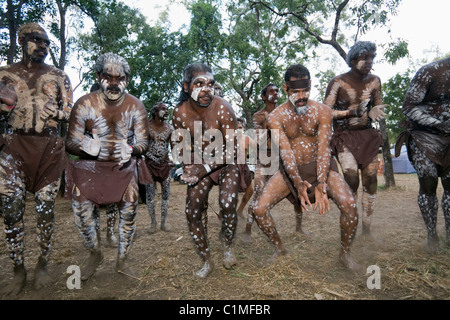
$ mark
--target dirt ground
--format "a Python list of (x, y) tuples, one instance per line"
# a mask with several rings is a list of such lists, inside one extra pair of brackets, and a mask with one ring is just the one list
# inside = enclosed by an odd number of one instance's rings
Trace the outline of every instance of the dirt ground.
[[(129, 258), (136, 276), (130, 276), (116, 273), (114, 269), (117, 253), (117, 248), (104, 248), (104, 262), (91, 279), (81, 283), (81, 289), (68, 289), (67, 280), (73, 274), (66, 272), (70, 265), (83, 265), (88, 253), (74, 224), (70, 203), (62, 198), (58, 199), (56, 207), (56, 223), (49, 268), (55, 280), (52, 286), (35, 292), (32, 287), (33, 269), (37, 259), (34, 205), (33, 199), (28, 201), (25, 220), (26, 236), (26, 265), (29, 276), (25, 290), (21, 295), (7, 299), (24, 300), (187, 300), (448, 300), (450, 296), (450, 249), (444, 246), (445, 235), (442, 209), (439, 207), (438, 232), (442, 242), (439, 254), (429, 255), (423, 252), (422, 245), (427, 234), (416, 202), (418, 186), (416, 174), (396, 175), (396, 187), (385, 191), (383, 176), (379, 176), (379, 189), (373, 221), (373, 233), (379, 244), (362, 237), (360, 226), (352, 248), (355, 259), (365, 266), (376, 265), (380, 268), (381, 289), (369, 289), (367, 283), (371, 274), (356, 275), (346, 271), (338, 261), (339, 243), (339, 212), (332, 202), (330, 212), (323, 216), (314, 211), (304, 214), (304, 226), (313, 236), (306, 236), (296, 233), (292, 206), (286, 199), (272, 209), (272, 213), (278, 230), (289, 253), (268, 266), (266, 262), (273, 252), (273, 247), (255, 224), (253, 228), (253, 243), (245, 246), (241, 240), (245, 222), (239, 219), (234, 248), (238, 263), (231, 271), (222, 268), (222, 254), (219, 238), (220, 223), (216, 216), (218, 212), (218, 190), (215, 186), (210, 195), (209, 222), (209, 237), (215, 268), (207, 279), (198, 279), (192, 273), (201, 267), (201, 261), (196, 252), (188, 230), (184, 213), (186, 185), (172, 182), (168, 221), (171, 231), (147, 234), (150, 221), (146, 205), (141, 203), (138, 210), (137, 232)], [(5, 243), (0, 241), (0, 287), (12, 279), (12, 265), (7, 253)], [(104, 239), (106, 222), (103, 208), (101, 222), (102, 235)], [(440, 185), (438, 191), (439, 201), (443, 193)], [(158, 221), (160, 197), (158, 197)]]

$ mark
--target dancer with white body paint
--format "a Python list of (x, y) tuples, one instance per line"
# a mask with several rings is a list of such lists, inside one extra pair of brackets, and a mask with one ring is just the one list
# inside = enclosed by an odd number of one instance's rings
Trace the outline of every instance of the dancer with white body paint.
[[(249, 136), (244, 133), (245, 127), (245, 123), (246, 123), (244, 118), (237, 118), (237, 128), (238, 132), (237, 137), (238, 148), (240, 153), (245, 156), (245, 162), (250, 148), (254, 149), (256, 148), (255, 141)], [(252, 178), (250, 170), (247, 163), (245, 163), (245, 169), (244, 171), (247, 188), (245, 189), (244, 194), (238, 207), (237, 212), (239, 217), (244, 218), (243, 213), (244, 208), (250, 200), (253, 194), (254, 190), (252, 182)]]
[(351, 69), (349, 72), (334, 77), (329, 83), (326, 91), (324, 103), (333, 109), (334, 118), (333, 122), (334, 132), (331, 144), (333, 153), (337, 158), (340, 164), (346, 181), (352, 190), (356, 200), (360, 182), (359, 171), (361, 171), (362, 189), (362, 234), (371, 236), (371, 225), (377, 189), (378, 153), (383, 143), (381, 133), (372, 126), (372, 122), (384, 119), (386, 115), (383, 111), (386, 105), (382, 104), (381, 82), (379, 77), (370, 73), (376, 52), (376, 45), (371, 42), (361, 41), (354, 44), (349, 51), (347, 57), (347, 63)]
[(155, 213), (155, 191), (158, 182), (161, 186), (161, 222), (160, 229), (164, 231), (170, 231), (166, 225), (166, 221), (169, 203), (171, 175), (170, 174), (172, 166), (169, 156), (169, 151), (171, 140), (171, 135), (173, 131), (173, 127), (167, 122), (168, 114), (168, 108), (165, 103), (159, 102), (152, 107), (151, 112), (152, 117), (149, 121), (149, 138), (148, 149), (145, 155), (145, 161), (154, 182), (146, 185), (146, 202), (151, 220), (150, 233), (156, 232), (157, 228), (157, 223)]
[(430, 253), (436, 253), (439, 247), (439, 238), (436, 230), (438, 209), (438, 200), (436, 194), (439, 176), (444, 190), (441, 204), (444, 216), (446, 235), (446, 245), (450, 248), (450, 107), (450, 57), (426, 65), (419, 69), (411, 82), (404, 101), (402, 111), (407, 118), (406, 131), (399, 135), (396, 145), (396, 157), (400, 154), (401, 145), (405, 142), (408, 152), (408, 156), (417, 173), (419, 182), (418, 203), (428, 234), (425, 249)]
[[(106, 230), (106, 245), (113, 248), (117, 247), (117, 239), (114, 232), (118, 214), (118, 210), (116, 202), (111, 204), (106, 204), (105, 206), (107, 219), (106, 220), (107, 225)], [(96, 83), (95, 83), (90, 87), (90, 92), (95, 92), (93, 91), (101, 90), (100, 84)], [(96, 211), (97, 210), (101, 209), (99, 207), (95, 207)], [(99, 211), (96, 215), (100, 215)]]
[(145, 153), (148, 146), (148, 124), (147, 113), (143, 103), (133, 96), (125, 92), (130, 76), (129, 64), (121, 57), (112, 53), (106, 53), (99, 57), (94, 67), (101, 89), (83, 96), (76, 102), (71, 114), (66, 142), (66, 148), (69, 153), (79, 157), (79, 160), (71, 161), (66, 171), (66, 195), (72, 202), (75, 224), (83, 238), (84, 242), (90, 253), (85, 266), (81, 270), (81, 280), (87, 280), (94, 274), (103, 257), (100, 244), (98, 206), (102, 204), (117, 204), (119, 212), (119, 226), (118, 255), (115, 270), (122, 273), (132, 273), (127, 263), (127, 259), (136, 227), (136, 215), (139, 194), (138, 189), (137, 158)]
[[(243, 166), (236, 164), (236, 138), (234, 134), (237, 126), (235, 114), (230, 104), (222, 98), (214, 95), (214, 79), (211, 69), (202, 63), (194, 63), (186, 67), (183, 74), (183, 86), (181, 91), (179, 104), (175, 107), (173, 115), (173, 123), (175, 130), (171, 137), (176, 149), (182, 143), (184, 173), (181, 178), (188, 184), (186, 199), (186, 214), (189, 230), (203, 262), (202, 268), (196, 272), (197, 277), (205, 278), (213, 269), (213, 264), (205, 226), (202, 220), (202, 213), (210, 191), (214, 185), (219, 185), (219, 203), (222, 220), (221, 236), (224, 248), (223, 254), (223, 264), (225, 268), (230, 268), (237, 263), (232, 247), (232, 243), (235, 235), (237, 220), (236, 209), (239, 191), (248, 188), (242, 182), (241, 174)], [(214, 134), (213, 139), (208, 139), (210, 133)], [(231, 148), (227, 148), (228, 143), (232, 143)]]
[(278, 203), (285, 198), (293, 198), (303, 210), (308, 211), (311, 207), (311, 203), (315, 202), (313, 209), (319, 209), (319, 213), (323, 214), (330, 209), (328, 197), (332, 198), (341, 212), (340, 220), (341, 234), (341, 248), (338, 259), (349, 269), (355, 271), (360, 271), (360, 265), (354, 261), (350, 254), (350, 248), (358, 223), (358, 218), (354, 196), (342, 176), (338, 173), (337, 164), (331, 158), (331, 151), (329, 145), (332, 134), (332, 110), (326, 105), (309, 99), (311, 85), (310, 74), (307, 68), (301, 65), (291, 65), (285, 73), (285, 83), (283, 87), (289, 99), (270, 113), (268, 117), (268, 125), (274, 134), (278, 132), (281, 163), (280, 170), (273, 175), (265, 185), (260, 195), (257, 199), (253, 210), (257, 224), (275, 246), (276, 250), (270, 262), (286, 252), (269, 211)]
[[(272, 175), (268, 174), (266, 169), (272, 164), (268, 163), (262, 163), (262, 162), (259, 156), (263, 154), (271, 158), (272, 150), (272, 144), (270, 136), (270, 131), (268, 127), (268, 117), (271, 112), (276, 109), (278, 104), (279, 90), (278, 86), (272, 83), (268, 83), (261, 91), (261, 97), (265, 105), (262, 109), (256, 112), (253, 116), (253, 127), (256, 131), (256, 136), (258, 151), (257, 155), (258, 155), (254, 179), (254, 195), (248, 209), (247, 220), (246, 226), (242, 237), (243, 243), (250, 243), (252, 240), (251, 235), (251, 231), (254, 220), (253, 208), (253, 204), (257, 199), (265, 184), (270, 178)], [(303, 214), (300, 206), (295, 202), (293, 202), (296, 221), (296, 231), (304, 234), (308, 234), (302, 229), (302, 218)]]
[(25, 211), (26, 197), (27, 192), (34, 194), (36, 203), (37, 223), (37, 239), (39, 246), (39, 257), (34, 273), (34, 286), (37, 290), (47, 285), (52, 281), (47, 269), (54, 224), (54, 203), (60, 187), (61, 177), (67, 161), (65, 150), (64, 141), (61, 137), (61, 123), (68, 121), (72, 104), (72, 89), (69, 78), (63, 71), (48, 65), (44, 62), (49, 52), (50, 41), (44, 29), (33, 22), (20, 27), (18, 33), (18, 42), (22, 49), (22, 61), (0, 68), (0, 81), (16, 93), (5, 95), (5, 91), (1, 89), (1, 113), (7, 117), (7, 132), (2, 137), (0, 143), (0, 203), (4, 218), (7, 247), (14, 265), (14, 278), (10, 284), (0, 289), (0, 295), (13, 295), (21, 292), (26, 283), (27, 272), (24, 266), (24, 231), (23, 215)]

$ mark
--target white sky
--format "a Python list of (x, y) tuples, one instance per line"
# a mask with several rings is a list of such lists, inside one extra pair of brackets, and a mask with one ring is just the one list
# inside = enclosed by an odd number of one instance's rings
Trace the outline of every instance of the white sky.
[[(450, 53), (450, 42), (447, 37), (450, 29), (450, 0), (404, 0), (399, 8), (397, 16), (391, 17), (391, 34), (388, 34), (387, 29), (379, 29), (364, 36), (361, 40), (366, 40), (378, 43), (385, 43), (400, 37), (409, 43), (410, 58), (400, 60), (395, 66), (376, 60), (373, 72), (379, 76), (383, 82), (399, 72), (406, 71), (411, 62), (415, 63), (415, 67), (421, 66), (423, 60), (430, 61), (436, 57), (436, 49), (441, 54)], [(159, 19), (159, 13), (171, 2), (168, 0), (132, 0), (126, 2), (129, 6), (139, 8), (148, 19), (148, 23), (153, 24)], [(189, 25), (190, 15), (183, 5), (170, 4), (169, 18), (173, 30), (177, 30), (184, 24)], [(320, 70), (328, 70), (330, 63), (322, 59), (307, 66), (313, 75)], [(333, 69), (337, 74), (348, 71), (348, 67), (339, 56), (334, 62)], [(330, 56), (337, 56), (333, 49), (329, 47)], [(379, 47), (377, 57), (381, 58), (383, 50)], [(314, 98), (314, 90), (311, 97)], [(76, 92), (77, 96), (82, 93)]]
[[(403, 0), (398, 10), (398, 15), (391, 18), (391, 33), (388, 35), (387, 28), (379, 29), (364, 36), (361, 40), (366, 40), (378, 43), (387, 42), (401, 38), (407, 41), (411, 57), (400, 60), (395, 66), (375, 60), (374, 73), (380, 76), (381, 80), (385, 81), (396, 74), (407, 70), (408, 66), (412, 63), (417, 67), (421, 65), (423, 60), (430, 61), (436, 57), (436, 50), (441, 54), (450, 53), (450, 42), (447, 37), (450, 29), (450, 1), (446, 0)], [(141, 9), (143, 14), (147, 16), (149, 24), (155, 22), (158, 18), (158, 12), (166, 7), (168, 0), (134, 0), (127, 3), (131, 6)], [(189, 24), (190, 16), (182, 5), (170, 5), (169, 18), (172, 24), (172, 28), (176, 30), (184, 24)], [(316, 73), (314, 68), (326, 70), (330, 66), (322, 61), (313, 63), (309, 68), (312, 74)], [(349, 69), (340, 57), (335, 60), (339, 63), (334, 68), (336, 73), (346, 72)], [(382, 49), (378, 48), (378, 57), (382, 56)], [(334, 51), (335, 50), (331, 48), (327, 50)], [(331, 55), (337, 55), (333, 51)]]

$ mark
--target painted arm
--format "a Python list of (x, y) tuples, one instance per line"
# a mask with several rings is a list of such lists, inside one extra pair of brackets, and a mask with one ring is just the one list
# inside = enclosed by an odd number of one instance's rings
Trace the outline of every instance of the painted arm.
[(333, 116), (332, 111), (328, 106), (324, 106), (320, 108), (318, 130), (317, 134), (318, 138), (317, 155), (317, 185), (315, 189), (315, 200), (314, 211), (319, 206), (319, 213), (322, 214), (330, 210), (330, 206), (327, 194), (327, 183), (330, 166), (331, 156), (330, 143), (332, 135), (332, 122)]
[(417, 123), (423, 126), (437, 129), (447, 134), (450, 133), (450, 126), (449, 122), (439, 118), (440, 114), (431, 112), (435, 108), (429, 103), (424, 102), (424, 101), (431, 83), (433, 76), (425, 67), (422, 67), (416, 74), (411, 81), (410, 86), (406, 94), (402, 109), (403, 114), (412, 121)]
[(371, 100), (361, 102), (357, 109), (349, 110), (336, 110), (335, 107), (337, 100), (338, 94), (341, 87), (340, 82), (333, 78), (327, 87), (324, 101), (323, 103), (328, 106), (332, 109), (332, 114), (335, 119), (345, 119), (355, 117), (360, 117), (366, 112), (368, 103)]

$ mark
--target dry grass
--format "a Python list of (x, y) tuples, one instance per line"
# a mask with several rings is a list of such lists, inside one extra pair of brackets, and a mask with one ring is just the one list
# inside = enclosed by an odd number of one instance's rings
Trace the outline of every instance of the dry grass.
[[(171, 228), (170, 232), (158, 232), (152, 235), (145, 232), (150, 220), (144, 204), (140, 205), (138, 215), (138, 231), (130, 255), (136, 275), (122, 275), (114, 272), (117, 249), (105, 248), (105, 261), (94, 276), (82, 285), (82, 290), (69, 290), (66, 286), (67, 277), (66, 270), (69, 265), (81, 265), (87, 255), (74, 224), (69, 203), (62, 199), (58, 201), (55, 233), (50, 270), (55, 276), (55, 284), (50, 288), (35, 292), (28, 283), (25, 293), (16, 299), (98, 299), (145, 300), (360, 300), (424, 300), (449, 299), (450, 289), (450, 250), (443, 246), (438, 254), (430, 256), (424, 253), (421, 248), (426, 232), (416, 203), (417, 191), (417, 177), (413, 175), (397, 175), (397, 187), (387, 190), (379, 189), (373, 225), (373, 234), (378, 242), (364, 237), (358, 232), (352, 248), (355, 259), (365, 266), (378, 265), (381, 271), (381, 289), (367, 289), (368, 274), (351, 274), (338, 263), (339, 241), (339, 212), (333, 204), (332, 210), (323, 217), (313, 211), (304, 215), (304, 226), (313, 236), (307, 236), (296, 233), (292, 205), (286, 199), (273, 209), (272, 214), (288, 252), (272, 264), (265, 263), (273, 252), (273, 247), (259, 229), (253, 225), (253, 244), (244, 245), (240, 239), (244, 226), (243, 221), (239, 221), (235, 244), (235, 253), (239, 263), (229, 271), (222, 267), (221, 244), (219, 240), (220, 224), (214, 212), (218, 212), (217, 201), (210, 201), (209, 220), (209, 237), (215, 268), (207, 279), (197, 279), (192, 274), (202, 265), (188, 232), (184, 214), (185, 186), (173, 182), (168, 222)], [(37, 255), (35, 246), (33, 203), (29, 201), (27, 213), (26, 260), (28, 270), (32, 271)], [(0, 243), (0, 286), (11, 278), (11, 266), (4, 243)], [(443, 242), (445, 238), (443, 217), (439, 211), (438, 230)], [(211, 199), (217, 196), (217, 187), (211, 192)], [(383, 178), (379, 176), (379, 184), (383, 185)], [(105, 227), (104, 213), (101, 224)]]

